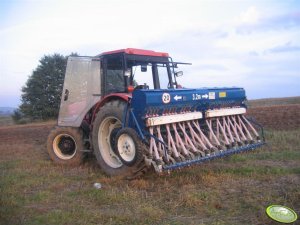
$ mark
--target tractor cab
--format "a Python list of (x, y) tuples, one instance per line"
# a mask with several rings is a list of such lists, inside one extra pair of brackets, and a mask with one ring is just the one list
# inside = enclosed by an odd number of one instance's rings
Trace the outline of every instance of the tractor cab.
[(175, 73), (175, 67), (179, 64), (185, 63), (174, 63), (167, 53), (128, 48), (127, 49), (105, 52), (94, 57), (69, 57), (68, 59), (58, 121), (58, 125), (65, 126), (79, 127), (83, 119), (88, 112), (95, 104), (108, 96), (116, 94), (129, 94), (137, 89), (175, 89), (179, 87), (177, 83), (176, 78), (181, 71)]
[(100, 55), (102, 72), (103, 73), (102, 80), (104, 85), (102, 90), (104, 95), (119, 92), (132, 92), (133, 89), (173, 89), (178, 87), (176, 80), (176, 73), (174, 68), (178, 63), (174, 64), (168, 53), (149, 51), (150, 50), (129, 49), (106, 52)]

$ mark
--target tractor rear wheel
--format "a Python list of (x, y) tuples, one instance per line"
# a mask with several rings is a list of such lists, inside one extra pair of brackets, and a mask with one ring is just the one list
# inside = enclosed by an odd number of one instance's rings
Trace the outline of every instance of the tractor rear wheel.
[(47, 150), (50, 157), (55, 163), (63, 165), (70, 165), (75, 166), (81, 164), (83, 159), (83, 151), (84, 147), (82, 134), (79, 128), (67, 127), (60, 127), (56, 126), (50, 133), (47, 140)]
[(92, 138), (93, 142), (93, 147), (98, 163), (102, 169), (107, 175), (112, 176), (124, 176), (129, 175), (132, 170), (131, 168), (124, 165), (117, 155), (115, 153), (114, 149), (115, 136), (119, 128), (120, 130), (122, 126), (121, 122), (126, 104), (126, 102), (118, 100), (114, 100), (107, 103), (102, 107), (97, 114), (93, 126)]

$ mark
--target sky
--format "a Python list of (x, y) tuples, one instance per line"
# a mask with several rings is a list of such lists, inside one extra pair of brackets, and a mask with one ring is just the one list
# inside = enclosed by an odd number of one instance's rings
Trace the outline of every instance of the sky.
[(155, 0), (148, 1), (140, 0), (112, 0), (108, 1), (100, 0), (0, 0), (0, 106), (13, 107), (20, 105), (21, 89), (32, 72), (38, 65), (40, 59), (45, 55), (57, 53), (65, 55), (75, 52), (81, 55), (89, 55), (93, 56), (105, 51), (127, 48), (137, 48), (168, 52), (175, 61), (192, 63), (192, 66), (180, 66), (185, 75), (178, 81), (185, 87), (197, 88), (202, 87), (229, 87), (236, 86), (245, 88), (248, 99), (279, 97), (300, 96), (300, 1), (296, 0)]

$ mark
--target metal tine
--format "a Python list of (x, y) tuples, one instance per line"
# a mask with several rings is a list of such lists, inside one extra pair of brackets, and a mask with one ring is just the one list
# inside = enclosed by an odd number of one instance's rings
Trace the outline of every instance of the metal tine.
[(236, 128), (233, 124), (230, 117), (229, 116), (227, 117), (229, 125), (232, 129), (234, 133), (235, 137), (235, 138), (239, 145), (240, 144), (241, 146), (242, 142), (241, 139), (238, 133)]
[(193, 143), (187, 134), (185, 129), (185, 125), (182, 123), (178, 123), (178, 124), (182, 131), (185, 139), (185, 142), (186, 146), (190, 147), (193, 151), (193, 152), (197, 153), (198, 151), (195, 147)]
[(209, 148), (210, 149), (212, 149), (214, 147), (210, 142), (206, 136), (205, 136), (200, 127), (199, 122), (194, 120), (193, 123), (200, 135), (202, 139), (203, 140), (205, 141)]
[[(220, 135), (219, 126), (217, 124), (216, 128), (217, 135), (216, 135), (219, 141), (220, 139)], [(216, 120), (214, 121), (217, 123)]]
[(176, 145), (172, 136), (171, 133), (169, 124), (166, 124), (167, 135), (168, 139), (168, 148), (172, 150), (173, 153), (175, 158), (179, 158), (179, 154), (177, 150)]
[[(163, 138), (161, 134), (160, 126), (158, 125), (159, 126), (155, 126), (157, 134), (157, 138), (163, 142), (164, 142)], [(164, 155), (163, 149), (162, 146), (163, 146), (162, 143), (159, 142), (158, 145), (158, 150), (160, 154), (160, 155)]]
[[(187, 123), (190, 130), (190, 132), (194, 141), (194, 143), (199, 145), (201, 146), (203, 150), (208, 150), (207, 148), (199, 136), (194, 130), (191, 125), (191, 124), (189, 120)], [(201, 151), (200, 150), (201, 154), (205, 154)]]
[(229, 126), (226, 121), (226, 119), (227, 118), (223, 117), (223, 125), (225, 126), (225, 130), (226, 129), (230, 139), (232, 146), (235, 142)]
[(230, 144), (228, 138), (226, 134), (225, 129), (222, 125), (219, 120), (219, 118), (217, 118), (217, 127), (218, 125), (223, 135), (224, 140), (225, 144), (225, 145), (230, 146)]
[[(156, 160), (160, 160), (160, 155), (159, 157), (157, 146), (154, 138), (152, 136), (150, 139), (150, 153), (153, 152), (154, 152), (154, 156)], [(149, 127), (150, 134), (153, 135), (153, 127)]]
[(171, 160), (171, 163), (175, 164), (176, 162), (176, 161), (173, 157), (169, 155), (168, 157), (170, 162)]
[[(150, 137), (150, 143), (149, 150), (148, 154), (149, 152), (149, 157), (153, 159), (154, 151), (154, 150), (153, 147), (154, 149), (153, 144), (154, 144), (152, 139), (154, 138)], [(149, 127), (149, 131), (150, 133), (150, 129)]]
[(213, 138), (215, 142), (219, 149), (221, 146), (221, 145), (214, 132), (212, 128), (212, 120), (210, 119), (211, 120), (206, 120), (206, 123), (210, 131), (210, 138), (211, 142)]
[(209, 137), (208, 137), (211, 142), (212, 142), (212, 135), (213, 133), (210, 128), (211, 126), (211, 120), (207, 119), (205, 121), (210, 130), (210, 132), (208, 132)]
[(238, 124), (236, 120), (236, 116), (232, 116), (232, 119), (235, 125), (238, 129), (238, 130), (242, 137), (241, 139), (245, 142), (247, 141), (247, 139), (240, 125), (241, 124)]
[(246, 132), (248, 137), (250, 140), (251, 141), (253, 141), (252, 135), (251, 134), (242, 120), (240, 116), (238, 118), (240, 123)]
[(195, 145), (196, 144), (197, 146), (197, 143), (196, 138), (200, 138), (198, 137), (197, 136), (197, 135), (193, 129), (191, 127), (190, 121), (186, 121), (186, 125), (187, 124), (190, 131), (190, 134), (192, 139)]
[[(169, 163), (171, 161), (173, 163), (176, 161), (169, 155), (172, 153), (172, 149), (168, 149), (165, 153), (165, 147), (162, 143), (158, 143), (158, 149), (161, 156), (166, 163)], [(161, 133), (161, 128), (160, 130), (161, 126), (159, 124), (157, 127), (156, 125), (157, 136), (159, 140), (165, 143), (165, 142)]]
[(259, 135), (255, 128), (253, 127), (251, 123), (247, 120), (245, 116), (242, 115), (242, 117), (246, 122), (252, 130), (256, 137), (259, 137)]
[(172, 125), (175, 135), (176, 144), (179, 149), (181, 146), (182, 152), (183, 150), (184, 155), (187, 155), (185, 156), (189, 155), (188, 151), (185, 146), (178, 132), (176, 127), (176, 123), (172, 123)]

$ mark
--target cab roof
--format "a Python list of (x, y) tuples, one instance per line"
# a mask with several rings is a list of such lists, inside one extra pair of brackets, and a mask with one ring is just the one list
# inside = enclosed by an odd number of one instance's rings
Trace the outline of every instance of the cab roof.
[(99, 56), (114, 54), (119, 53), (124, 53), (132, 55), (137, 55), (150, 56), (165, 57), (169, 57), (169, 54), (164, 52), (158, 52), (150, 50), (137, 49), (133, 48), (125, 48), (127, 49), (123, 49), (111, 51), (101, 53)]

